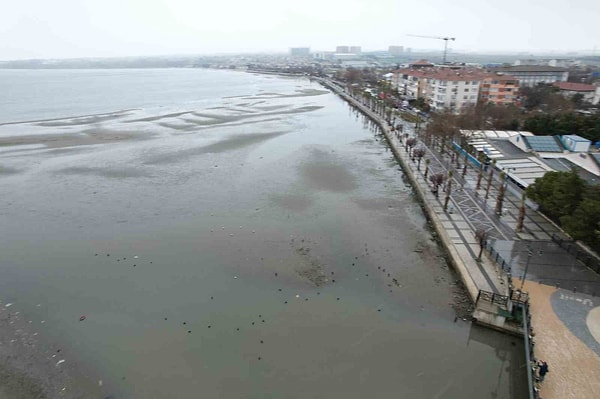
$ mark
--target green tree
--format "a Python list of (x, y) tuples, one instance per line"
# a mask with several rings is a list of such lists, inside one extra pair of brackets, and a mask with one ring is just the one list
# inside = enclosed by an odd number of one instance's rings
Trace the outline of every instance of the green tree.
[(538, 135), (577, 134), (592, 141), (600, 141), (600, 114), (589, 115), (585, 115), (573, 113), (555, 113), (553, 114), (539, 114), (528, 117), (524, 122), (523, 129)]
[(556, 97), (563, 97), (558, 92), (559, 89), (549, 84), (541, 83), (533, 87), (522, 87), (520, 90), (521, 94), (524, 98), (523, 105), (528, 110), (538, 109), (547, 107), (549, 103), (560, 101)]
[(429, 112), (431, 108), (430, 106), (423, 97), (420, 97), (413, 101), (411, 105), (414, 107), (415, 107), (424, 112)]
[(600, 246), (600, 201), (586, 198), (580, 204), (572, 214), (564, 215), (560, 220), (563, 228), (574, 239), (583, 241), (591, 247), (597, 250)]
[(582, 93), (576, 93), (571, 97), (571, 101), (575, 104), (574, 105), (578, 107), (582, 105), (583, 104), (584, 96)]
[(440, 143), (440, 152), (443, 153), (448, 139), (459, 136), (459, 128), (457, 124), (457, 116), (447, 109), (443, 112), (433, 114), (426, 127), (426, 135), (432, 138), (432, 141)]
[(579, 207), (586, 189), (586, 183), (573, 171), (569, 172), (548, 172), (541, 178), (536, 179), (534, 184), (530, 185), (527, 190), (527, 196), (535, 201), (539, 204), (542, 211), (555, 221), (559, 221), (562, 216), (573, 214), (575, 210)]

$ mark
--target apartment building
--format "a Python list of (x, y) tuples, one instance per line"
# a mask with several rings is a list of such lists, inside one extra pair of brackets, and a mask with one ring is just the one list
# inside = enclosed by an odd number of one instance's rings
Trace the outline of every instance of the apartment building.
[(491, 103), (497, 105), (520, 104), (519, 89), (519, 81), (514, 76), (497, 73), (495, 74), (490, 74), (484, 77), (481, 82), (480, 93), (480, 103)]
[(478, 101), (480, 84), (484, 76), (481, 70), (463, 68), (458, 70), (442, 68), (422, 68), (416, 69), (406, 68), (395, 71), (392, 82), (399, 93), (410, 99), (414, 99), (422, 97), (426, 99), (433, 110), (442, 110), (447, 109), (458, 112), (463, 108), (476, 105)]
[(567, 69), (558, 67), (534, 65), (521, 65), (517, 66), (501, 67), (495, 69), (495, 71), (506, 75), (510, 75), (519, 80), (519, 85), (522, 87), (533, 87), (540, 83), (552, 84), (555, 82), (567, 82), (569, 73), (568, 73)]

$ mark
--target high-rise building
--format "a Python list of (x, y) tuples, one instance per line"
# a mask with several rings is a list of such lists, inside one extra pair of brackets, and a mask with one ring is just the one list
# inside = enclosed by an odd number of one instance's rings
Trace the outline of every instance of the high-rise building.
[(290, 48), (290, 55), (293, 57), (306, 57), (310, 55), (310, 49), (307, 47), (298, 47), (294, 48)]
[(350, 53), (350, 47), (348, 46), (337, 46), (336, 49), (336, 53), (342, 54), (346, 54)]
[(403, 54), (404, 52), (404, 47), (402, 46), (389, 46), (388, 51), (391, 55), (398, 56)]
[(350, 46), (350, 53), (355, 54), (360, 54), (361, 52), (361, 46)]

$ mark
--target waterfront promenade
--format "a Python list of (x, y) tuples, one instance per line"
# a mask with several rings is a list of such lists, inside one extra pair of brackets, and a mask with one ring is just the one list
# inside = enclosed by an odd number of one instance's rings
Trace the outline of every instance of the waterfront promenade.
[[(507, 189), (500, 217), (494, 212), (499, 181), (494, 181), (487, 197), (476, 190), (476, 172), (470, 169), (463, 179), (460, 169), (453, 168), (450, 159), (428, 148), (419, 168), (403, 145), (403, 139), (392, 131), (383, 117), (349, 95), (342, 87), (323, 81), (325, 85), (359, 109), (379, 125), (398, 161), (402, 164), (404, 172), (411, 181), (454, 267), (461, 276), (471, 298), (475, 301), (480, 290), (506, 295), (509, 291), (506, 275), (494, 260), (485, 254), (480, 263), (475, 259), (480, 249), (474, 234), (475, 229), (485, 228), (493, 241), (521, 244), (512, 246), (508, 268), (516, 278), (524, 275), (523, 265), (527, 256), (522, 247), (545, 248), (541, 260), (531, 266), (535, 272), (528, 274), (522, 291), (529, 293), (535, 358), (545, 360), (550, 365), (550, 372), (543, 383), (535, 383), (539, 397), (544, 399), (581, 398), (600, 398), (600, 302), (596, 288), (600, 286), (600, 277), (575, 260), (565, 266), (562, 250), (550, 238), (563, 233), (556, 226), (534, 210), (527, 208), (522, 231), (516, 231), (520, 200), (516, 193)], [(430, 160), (429, 173), (444, 173), (454, 169), (453, 182), (448, 211), (444, 210), (445, 193), (440, 190), (439, 198), (432, 193), (431, 186), (425, 177), (425, 158)], [(583, 274), (590, 293), (577, 292), (576, 285), (581, 286)], [(410, 124), (405, 123), (403, 133), (411, 133)], [(513, 279), (516, 288), (521, 287), (521, 280)], [(573, 278), (573, 271), (577, 271), (577, 278)], [(552, 272), (552, 279), (544, 278)]]
[[(467, 211), (467, 204), (473, 209), (478, 209), (477, 204), (467, 199), (459, 207), (451, 195), (453, 212), (444, 211), (444, 194), (441, 189), (438, 197), (432, 192), (430, 184), (425, 177), (425, 161), (421, 162), (420, 168), (411, 158), (401, 142), (401, 138), (395, 136), (381, 116), (371, 110), (350, 96), (341, 88), (331, 83), (326, 85), (362, 111), (374, 121), (378, 122), (396, 157), (403, 167), (405, 173), (413, 183), (413, 187), (421, 199), (428, 216), (454, 267), (458, 271), (471, 298), (475, 302), (480, 289), (503, 295), (508, 295), (508, 288), (501, 269), (493, 262), (484, 255), (480, 262), (476, 259), (480, 251), (480, 246), (473, 232), (473, 221), (468, 217), (467, 213), (476, 218), (485, 212), (475, 213)], [(437, 161), (435, 155), (427, 148), (428, 153), (422, 159), (428, 158), (432, 160), (429, 174), (443, 171), (444, 167), (441, 161)], [(454, 184), (455, 192), (460, 192), (460, 184)]]

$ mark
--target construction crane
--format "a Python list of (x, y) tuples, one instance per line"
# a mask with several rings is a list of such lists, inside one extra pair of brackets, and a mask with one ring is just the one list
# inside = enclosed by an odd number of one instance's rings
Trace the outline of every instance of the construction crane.
[(408, 34), (407, 36), (417, 37), (424, 38), (435, 39), (444, 40), (443, 64), (447, 63), (446, 62), (447, 53), (448, 43), (449, 40), (453, 41), (457, 40), (453, 37), (449, 37), (431, 36), (418, 35)]

